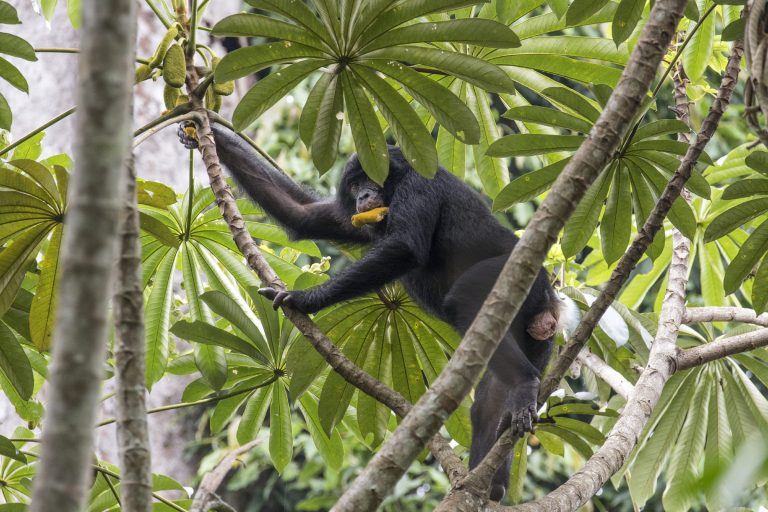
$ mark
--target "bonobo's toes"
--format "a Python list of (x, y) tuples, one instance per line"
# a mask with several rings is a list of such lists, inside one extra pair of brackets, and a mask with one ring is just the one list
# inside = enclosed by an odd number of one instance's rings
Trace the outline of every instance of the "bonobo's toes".
[(497, 483), (493, 483), (491, 487), (490, 496), (490, 500), (497, 502), (500, 502), (504, 497), (506, 493), (506, 488), (503, 484)]
[(527, 432), (532, 432), (534, 423), (537, 419), (536, 408), (532, 405), (523, 407), (513, 412), (511, 424), (512, 433), (515, 435), (522, 435)]

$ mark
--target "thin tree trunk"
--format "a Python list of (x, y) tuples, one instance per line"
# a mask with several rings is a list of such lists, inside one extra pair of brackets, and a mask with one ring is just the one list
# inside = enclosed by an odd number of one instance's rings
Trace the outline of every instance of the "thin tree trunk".
[(61, 277), (50, 380), (50, 395), (43, 427), (42, 452), (33, 489), (30, 512), (78, 512), (83, 509), (90, 479), (94, 423), (100, 385), (103, 375), (104, 351), (107, 335), (109, 288), (114, 269), (114, 258), (120, 202), (121, 175), (128, 152), (130, 137), (130, 98), (133, 79), (133, 57), (136, 23), (135, 0), (83, 0), (82, 51), (80, 58), (78, 94), (79, 114), (77, 122), (76, 163), (70, 186), (70, 198), (63, 240)]
[(149, 512), (152, 507), (151, 462), (146, 410), (144, 325), (143, 320), (143, 289), (141, 279), (141, 247), (139, 239), (140, 229), (136, 193), (136, 177), (132, 155), (126, 166), (125, 194), (120, 229), (120, 247), (117, 282), (114, 303), (116, 331), (115, 345), (116, 378), (117, 432), (119, 463), (121, 471), (121, 505), (124, 512)]

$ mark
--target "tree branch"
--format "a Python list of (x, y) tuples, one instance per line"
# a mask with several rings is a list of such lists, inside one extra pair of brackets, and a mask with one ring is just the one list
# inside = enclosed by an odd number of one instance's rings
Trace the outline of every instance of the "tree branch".
[(685, 0), (656, 0), (649, 18), (614, 91), (588, 137), (566, 165), (509, 258), (478, 315), (466, 333), (462, 342), (440, 375), (337, 503), (333, 511), (372, 511), (389, 493), (431, 436), (436, 433), (445, 419), (461, 402), (485, 367), (529, 291), (548, 251), (564, 224), (590, 185), (615, 154), (652, 81), (681, 16)]
[(582, 350), (577, 359), (604, 381), (611, 386), (612, 389), (626, 400), (628, 400), (634, 391), (634, 386), (626, 378), (597, 356), (588, 350)]
[(232, 466), (239, 456), (249, 451), (258, 444), (261, 440), (253, 440), (227, 453), (213, 470), (205, 474), (194, 496), (193, 502), (190, 508), (190, 512), (205, 512), (211, 508), (208, 506), (213, 504), (219, 500), (215, 493), (223, 481), (227, 473), (231, 470)]
[(676, 360), (677, 362), (677, 370), (680, 371), (694, 367), (732, 355), (756, 349), (768, 345), (768, 329), (761, 329), (740, 335), (723, 338), (713, 342), (704, 344), (687, 349), (679, 349)]
[(755, 311), (747, 308), (729, 307), (699, 307), (699, 308), (687, 308), (682, 321), (685, 324), (715, 322), (737, 322), (748, 323), (768, 327), (768, 313), (764, 313), (758, 316)]
[(617, 296), (629, 275), (652, 242), (655, 235), (661, 227), (675, 199), (679, 196), (697, 161), (716, 129), (729, 103), (734, 88), (737, 82), (743, 48), (742, 41), (735, 41), (732, 46), (732, 51), (718, 91), (694, 143), (689, 147), (677, 170), (668, 184), (642, 228), (627, 251), (618, 263), (605, 287), (582, 319), (568, 344), (566, 345), (542, 382), (539, 394), (539, 403), (543, 402), (557, 387), (560, 381), (581, 350), (604, 313)]

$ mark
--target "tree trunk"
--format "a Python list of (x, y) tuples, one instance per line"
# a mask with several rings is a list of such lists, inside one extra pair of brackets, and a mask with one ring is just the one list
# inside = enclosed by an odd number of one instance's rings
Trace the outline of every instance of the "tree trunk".
[(30, 512), (79, 512), (85, 503), (91, 472), (94, 425), (103, 371), (108, 315), (109, 287), (114, 271), (114, 257), (120, 201), (121, 174), (130, 146), (131, 117), (130, 104), (136, 24), (135, 0), (84, 0), (82, 8), (83, 19), (78, 92), (79, 115), (76, 125), (75, 169), (70, 186), (69, 208), (64, 232), (61, 260), (61, 275), (50, 378), (50, 396), (43, 429), (41, 458), (34, 484)]

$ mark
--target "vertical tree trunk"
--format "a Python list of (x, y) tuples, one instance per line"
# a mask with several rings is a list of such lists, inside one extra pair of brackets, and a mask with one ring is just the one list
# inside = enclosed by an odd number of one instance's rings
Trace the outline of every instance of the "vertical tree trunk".
[(43, 428), (42, 454), (34, 484), (31, 512), (77, 512), (82, 510), (87, 494), (93, 445), (94, 420), (103, 370), (108, 315), (109, 285), (113, 273), (119, 211), (121, 176), (128, 152), (131, 126), (130, 99), (133, 76), (133, 58), (136, 25), (135, 0), (84, 0), (82, 6), (82, 39), (79, 71), (77, 136), (75, 154), (75, 168), (70, 187), (70, 206), (67, 215), (62, 248), (61, 278), (50, 376), (51, 390)]
[(118, 270), (114, 307), (116, 329), (115, 348), (116, 374), (117, 434), (119, 461), (121, 472), (121, 505), (124, 512), (148, 512), (152, 509), (151, 484), (151, 462), (146, 411), (144, 327), (143, 320), (143, 295), (141, 277), (141, 252), (139, 219), (136, 198), (136, 176), (132, 155), (126, 166), (123, 206), (120, 220)]

